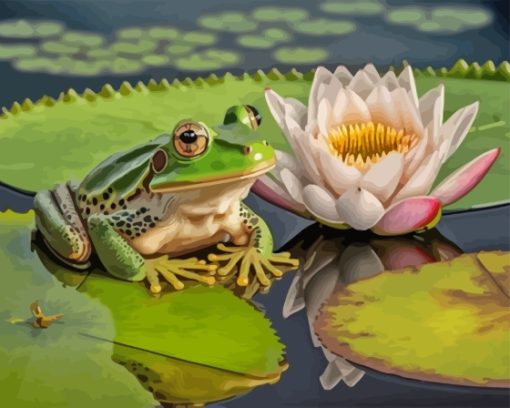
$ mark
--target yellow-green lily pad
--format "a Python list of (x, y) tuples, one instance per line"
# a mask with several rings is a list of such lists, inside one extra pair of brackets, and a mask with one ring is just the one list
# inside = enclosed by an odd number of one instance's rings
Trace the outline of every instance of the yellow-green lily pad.
[(220, 31), (233, 32), (248, 32), (257, 29), (257, 22), (252, 20), (243, 13), (239, 12), (226, 11), (224, 12), (208, 14), (201, 16), (198, 20), (198, 24), (206, 28)]
[(64, 25), (59, 22), (48, 20), (36, 20), (15, 19), (11, 20), (7, 20), (0, 22), (0, 37), (15, 38), (45, 38), (57, 35), (64, 31)]
[[(57, 103), (47, 97), (36, 103), (14, 104), (0, 119), (0, 165), (2, 181), (20, 188), (36, 191), (70, 179), (81, 180), (94, 165), (110, 155), (170, 131), (179, 119), (192, 117), (210, 124), (220, 124), (227, 108), (233, 104), (247, 103), (257, 107), (263, 118), (260, 130), (277, 149), (289, 150), (288, 146), (266, 105), (263, 89), (268, 86), (283, 95), (297, 98), (307, 104), (311, 75), (302, 77), (289, 73), (289, 81), (280, 73), (274, 71), (267, 75), (260, 72), (250, 76), (203, 79), (187, 86), (177, 81), (172, 87), (166, 82), (148, 86), (140, 85), (134, 91), (128, 86), (122, 93), (106, 86), (98, 95), (88, 90), (83, 98), (74, 92), (70, 97), (63, 96)], [(469, 79), (460, 71), (461, 78), (417, 76), (416, 81), (420, 96), (440, 83), (445, 83), (445, 120), (458, 109), (477, 100), (480, 100), (480, 109), (471, 131), (456, 153), (445, 163), (438, 177), (436, 184), (453, 171), (485, 151), (501, 146), (501, 154), (482, 182), (469, 194), (446, 209), (464, 209), (485, 204), (508, 200), (510, 196), (508, 177), (510, 158), (510, 147), (506, 138), (510, 130), (510, 119), (506, 108), (510, 102), (510, 82), (504, 81)], [(200, 69), (206, 65), (223, 66), (235, 60), (235, 55), (212, 53), (196, 59), (184, 57), (178, 62), (188, 69)], [(49, 59), (20, 59), (16, 63), (28, 70), (40, 66), (48, 70), (56, 68)], [(134, 66), (129, 68), (133, 71), (143, 62), (129, 59)], [(111, 65), (113, 60), (104, 59), (105, 63)]]
[(358, 364), (386, 373), (419, 380), (443, 383), (484, 387), (510, 387), (510, 375), (508, 363), (510, 359), (510, 300), (507, 290), (501, 285), (510, 278), (510, 253), (497, 251), (461, 255), (453, 260), (391, 271), (338, 288), (325, 304), (314, 326), (321, 341), (330, 351)]
[[(34, 215), (31, 211), (25, 214), (0, 213), (0, 260), (3, 283), (0, 289), (0, 362), (5, 369), (0, 370), (0, 380), (4, 386), (1, 400), (9, 406), (70, 406), (85, 407), (91, 405), (109, 407), (119, 404), (128, 407), (153, 406), (156, 400), (172, 403), (202, 403), (220, 400), (244, 393), (257, 386), (278, 381), (284, 368), (283, 349), (268, 320), (258, 310), (223, 287), (204, 287), (196, 285), (179, 292), (167, 293), (158, 298), (152, 297), (143, 284), (120, 281), (109, 277), (97, 269), (86, 272), (75, 272), (60, 266), (44, 250), (31, 251), (31, 231), (34, 225)], [(30, 304), (37, 300), (45, 315), (64, 314), (62, 318), (45, 329), (33, 328)]]
[(36, 47), (30, 44), (0, 44), (0, 60), (9, 60), (18, 58), (23, 57), (29, 57), (33, 56), (36, 52)]

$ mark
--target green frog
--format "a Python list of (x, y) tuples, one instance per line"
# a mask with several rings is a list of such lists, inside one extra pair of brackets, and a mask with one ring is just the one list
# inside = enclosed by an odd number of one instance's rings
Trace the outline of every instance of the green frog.
[[(211, 127), (198, 120), (186, 119), (177, 123), (171, 134), (164, 134), (148, 142), (121, 153), (114, 154), (99, 164), (79, 183), (69, 182), (36, 194), (34, 204), (37, 227), (49, 249), (59, 258), (71, 266), (84, 268), (89, 266), (91, 254), (95, 253), (108, 273), (118, 278), (131, 281), (148, 280), (152, 293), (158, 293), (162, 290), (161, 277), (176, 289), (183, 288), (183, 277), (211, 285), (215, 282), (215, 275), (227, 275), (237, 271), (237, 285), (247, 286), (252, 276), (263, 285), (270, 284), (267, 273), (277, 276), (283, 275), (281, 265), (296, 267), (298, 262), (287, 253), (273, 253), (273, 240), (267, 224), (243, 202), (256, 178), (272, 169), (276, 163), (274, 149), (259, 135), (260, 115), (253, 106), (241, 105), (228, 108), (222, 125)], [(210, 253), (207, 261), (179, 256), (216, 244), (221, 253)]]

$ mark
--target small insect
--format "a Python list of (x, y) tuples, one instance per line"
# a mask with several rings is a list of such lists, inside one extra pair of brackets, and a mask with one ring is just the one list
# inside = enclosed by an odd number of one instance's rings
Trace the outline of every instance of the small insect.
[(60, 314), (45, 316), (37, 300), (30, 305), (30, 309), (35, 319), (32, 323), (32, 326), (36, 328), (48, 328), (51, 324), (60, 319), (65, 315)]

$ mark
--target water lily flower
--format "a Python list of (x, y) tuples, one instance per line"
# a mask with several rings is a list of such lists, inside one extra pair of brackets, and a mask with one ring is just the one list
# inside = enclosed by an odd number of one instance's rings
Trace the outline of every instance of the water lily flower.
[(275, 204), (333, 227), (373, 231), (381, 235), (399, 235), (431, 227), (439, 220), (442, 208), (458, 200), (474, 188), (482, 179), (499, 155), (500, 148), (487, 151), (451, 174), (431, 192), (431, 188), (443, 163), (456, 151), (466, 137), (478, 111), (478, 101), (460, 109), (443, 124), (444, 88), (441, 84), (418, 99), (412, 68), (408, 65), (398, 77), (391, 70), (381, 77), (373, 65), (369, 64), (353, 76), (344, 66), (339, 66), (333, 73), (323, 67), (317, 68), (309, 96), (308, 107), (293, 98), (285, 98), (270, 89), (265, 90), (266, 101), (273, 116), (285, 135), (293, 153), (277, 152), (278, 165), (270, 176), (260, 179), (254, 187), (255, 192)]

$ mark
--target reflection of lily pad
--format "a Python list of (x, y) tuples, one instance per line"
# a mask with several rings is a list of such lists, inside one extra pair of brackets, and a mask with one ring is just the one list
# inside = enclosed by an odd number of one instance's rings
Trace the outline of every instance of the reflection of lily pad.
[[(139, 87), (140, 92), (133, 92), (127, 97), (104, 98), (98, 96), (92, 104), (80, 97), (77, 103), (58, 102), (52, 107), (46, 107), (43, 101), (36, 103), (36, 108), (23, 111), (16, 104), (11, 112), (0, 117), (0, 157), (2, 181), (28, 190), (39, 190), (69, 179), (81, 180), (94, 164), (112, 154), (148, 140), (173, 128), (181, 118), (198, 117), (207, 123), (216, 124), (222, 120), (226, 108), (237, 101), (255, 105), (264, 119), (261, 130), (272, 144), (279, 149), (289, 149), (280, 131), (267, 108), (263, 90), (268, 85), (283, 95), (297, 97), (306, 104), (312, 75), (308, 74), (303, 77), (292, 75), (292, 80), (285, 80), (282, 75), (269, 78), (261, 72), (241, 78), (229, 76), (220, 80), (211, 79), (210, 85), (199, 87), (179, 85), (169, 87), (165, 83), (148, 93), (144, 87)], [(420, 96), (440, 83), (446, 83), (445, 119), (462, 106), (480, 100), (480, 110), (471, 132), (458, 150), (444, 165), (438, 177), (438, 183), (455, 169), (487, 150), (501, 145), (501, 155), (482, 182), (468, 195), (447, 209), (464, 209), (472, 206), (509, 199), (510, 195), (508, 180), (510, 149), (504, 138), (510, 129), (507, 110), (510, 84), (506, 81), (482, 80), (419, 75), (416, 80)], [(500, 69), (508, 73), (508, 66), (504, 64), (497, 68), (492, 65), (495, 78)], [(20, 160), (29, 165), (19, 169)], [(490, 70), (490, 65), (484, 64), (483, 72)]]
[(182, 69), (196, 71), (211, 70), (218, 69), (234, 65), (240, 62), (241, 58), (239, 55), (231, 51), (216, 49), (211, 49), (204, 51), (195, 53), (191, 56), (178, 58), (175, 62), (176, 67)]
[(279, 7), (268, 6), (255, 9), (252, 15), (254, 19), (259, 21), (266, 22), (279, 22), (283, 21), (290, 22), (296, 22), (301, 21), (307, 19), (309, 14), (307, 10), (299, 8), (293, 7)]
[(60, 22), (41, 20), (30, 20), (21, 19), (17, 20), (7, 20), (0, 23), (0, 37), (21, 38), (44, 38), (57, 35), (64, 30), (64, 25)]
[(99, 47), (104, 43), (104, 39), (101, 35), (93, 33), (88, 32), (72, 31), (68, 31), (61, 36), (61, 40), (66, 43), (73, 45), (84, 47)]
[(303, 34), (320, 36), (325, 35), (343, 35), (351, 33), (356, 30), (356, 24), (350, 21), (334, 20), (333, 19), (317, 18), (299, 22), (292, 25), (292, 27), (295, 31)]
[(466, 385), (508, 387), (510, 383), (508, 364), (510, 360), (510, 300), (494, 278), (492, 269), (508, 278), (510, 271), (510, 252), (480, 253), (483, 261), (475, 254), (462, 255), (451, 261), (392, 271), (339, 288), (330, 298), (324, 307), (315, 325), (319, 337), (329, 350), (350, 360), (383, 372), (421, 380)]
[(17, 58), (22, 57), (27, 57), (32, 56), (36, 53), (36, 49), (33, 45), (25, 44), (0, 44), (0, 60), (8, 60)]
[(255, 30), (257, 27), (257, 23), (249, 19), (242, 12), (232, 12), (229, 11), (225, 12), (203, 15), (198, 19), (198, 23), (203, 27), (219, 31), (234, 32), (247, 32)]
[(290, 64), (307, 64), (316, 63), (325, 60), (328, 56), (328, 51), (321, 48), (315, 47), (281, 47), (275, 51), (273, 55), (275, 59), (279, 62)]
[[(113, 346), (110, 342), (98, 341), (82, 335), (83, 329), (101, 333), (108, 338), (113, 338), (114, 332), (112, 318), (106, 307), (71, 288), (66, 288), (46, 271), (30, 248), (30, 233), (34, 216), (32, 212), (21, 215), (9, 212), (0, 214), (0, 259), (3, 282), (0, 288), (0, 360), (2, 364), (0, 379), (2, 386), (2, 403), (6, 406), (44, 406), (103, 407), (110, 407), (118, 404), (127, 407), (151, 406), (154, 402), (151, 396), (138, 387), (136, 380), (112, 360)], [(29, 305), (37, 299), (45, 314), (63, 313), (64, 317), (46, 329), (36, 329), (31, 326)]]
[(334, 2), (328, 1), (320, 5), (320, 9), (325, 12), (334, 14), (363, 15), (367, 15), (378, 14), (384, 10), (384, 7), (379, 0), (348, 0), (346, 1), (332, 1)]

